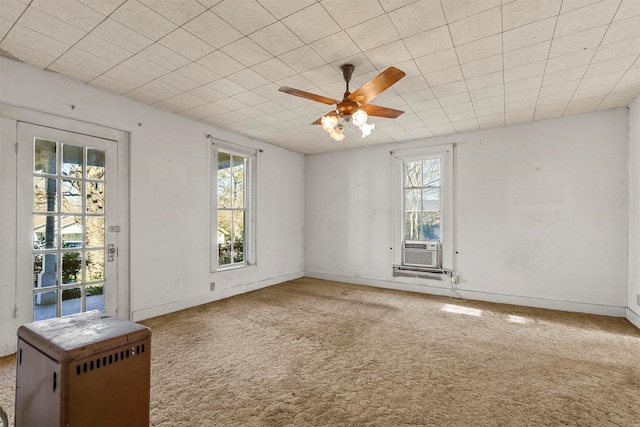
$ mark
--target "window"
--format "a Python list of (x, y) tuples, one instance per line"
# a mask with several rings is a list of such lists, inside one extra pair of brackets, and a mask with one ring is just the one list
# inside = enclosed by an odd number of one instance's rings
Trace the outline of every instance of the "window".
[(215, 208), (212, 217), (212, 271), (232, 267), (243, 266), (255, 263), (254, 247), (253, 243), (255, 215), (253, 211), (254, 184), (255, 152), (214, 142), (213, 147), (213, 163), (216, 169), (212, 174)]
[(447, 145), (392, 151), (394, 190), (393, 194), (394, 220), (394, 241), (393, 247), (394, 265), (404, 265), (402, 249), (405, 241), (440, 241), (442, 268), (452, 270), (454, 261), (453, 236), (453, 143)]
[(441, 157), (412, 160), (403, 162), (404, 178), (404, 230), (405, 240), (439, 240), (441, 235), (440, 225), (441, 215), (441, 189), (440, 185)]

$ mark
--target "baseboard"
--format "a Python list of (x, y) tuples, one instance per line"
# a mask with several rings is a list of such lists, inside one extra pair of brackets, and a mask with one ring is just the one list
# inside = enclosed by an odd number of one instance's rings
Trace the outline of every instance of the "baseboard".
[(639, 329), (640, 329), (640, 314), (639, 314), (635, 312), (630, 308), (628, 307), (627, 306), (625, 315), (626, 319)]
[[(447, 286), (417, 285), (370, 278), (340, 275), (309, 271), (305, 271), (306, 277), (363, 285), (395, 290), (399, 290), (434, 295), (446, 296), (490, 302), (548, 309), (620, 317), (625, 317), (625, 307), (557, 300), (514, 295), (457, 289), (453, 289)], [(626, 312), (630, 312), (627, 307)]]
[(161, 305), (133, 311), (131, 317), (134, 322), (171, 313), (177, 311), (242, 294), (298, 278), (303, 277), (303, 272), (299, 271), (293, 273), (259, 281), (235, 286), (229, 288), (218, 290), (205, 294), (190, 298)]
[(0, 345), (0, 357), (3, 357), (11, 355), (15, 353), (16, 353), (17, 347), (17, 335), (16, 338), (11, 341), (13, 342)]

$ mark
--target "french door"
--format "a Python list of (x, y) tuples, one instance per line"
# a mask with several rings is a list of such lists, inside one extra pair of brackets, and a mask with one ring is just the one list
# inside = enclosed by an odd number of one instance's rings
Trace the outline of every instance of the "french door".
[(118, 258), (117, 254), (118, 212), (118, 147), (117, 141), (20, 122), (17, 131), (17, 191), (16, 196), (17, 218), (17, 306), (22, 321), (36, 321), (94, 310), (116, 315), (118, 299)]

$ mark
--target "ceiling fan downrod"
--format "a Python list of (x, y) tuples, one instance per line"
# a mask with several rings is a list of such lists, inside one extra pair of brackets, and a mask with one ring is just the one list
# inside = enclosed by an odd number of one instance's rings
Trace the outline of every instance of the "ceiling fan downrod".
[(343, 77), (346, 83), (346, 92), (345, 97), (350, 93), (349, 90), (349, 83), (351, 79), (354, 69), (354, 65), (350, 64), (344, 64), (339, 68), (341, 68), (343, 75)]

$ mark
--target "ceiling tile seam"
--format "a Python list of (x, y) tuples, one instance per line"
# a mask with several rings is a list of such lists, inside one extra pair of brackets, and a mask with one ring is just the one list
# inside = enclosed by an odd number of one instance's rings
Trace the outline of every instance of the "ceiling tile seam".
[(9, 29), (2, 38), (1, 40), (0, 38), (0, 43), (4, 42), (4, 41), (9, 34), (18, 23), (22, 17), (29, 7), (31, 7), (31, 1), (25, 8), (15, 21), (13, 23)]
[[(247, 33), (242, 31), (217, 13), (213, 9), (217, 4), (211, 7), (207, 10), (214, 14), (228, 25), (236, 30), (245, 37), (252, 35), (278, 22), (282, 22), (279, 20), (266, 8), (262, 4), (258, 2), (258, 4), (266, 10), (276, 21), (270, 23), (251, 32)], [(221, 49), (235, 42), (240, 39), (237, 39), (225, 45), (221, 46), (220, 50)]]
[[(252, 33), (245, 35), (240, 39), (234, 40), (234, 41), (227, 44), (218, 49), (217, 49), (206, 42), (185, 28), (182, 28), (182, 26), (178, 27), (181, 28), (186, 31), (193, 36), (204, 42), (209, 46), (211, 46), (213, 50), (210, 52), (197, 59), (190, 62), (191, 63), (196, 63), (203, 58), (215, 52), (219, 51), (223, 53), (225, 52), (222, 49), (244, 38), (249, 38), (250, 41), (249, 35), (254, 33)], [(257, 65), (259, 65), (272, 60), (275, 58), (279, 59), (280, 56), (293, 51), (299, 48), (299, 47), (288, 51), (276, 56), (274, 55), (270, 58), (263, 61), (258, 62), (250, 67), (246, 66), (247, 65), (242, 64), (245, 68), (246, 69), (251, 69)], [(264, 75), (257, 71), (255, 72), (267, 80), (272, 83), (276, 83), (277, 82), (273, 80)], [(179, 52), (175, 52), (175, 51), (168, 47), (166, 47), (170, 50), (174, 52), (179, 54)], [(166, 34), (171, 34), (179, 28), (176, 28), (176, 30), (174, 30), (170, 33)], [(204, 85), (197, 86), (199, 87), (206, 86), (206, 84), (202, 84)], [(220, 79), (227, 77), (228, 76), (222, 76)], [(248, 91), (250, 90), (245, 88), (247, 92)], [(302, 75), (299, 73), (297, 73), (297, 75)], [(305, 45), (310, 47), (309, 45), (305, 44)], [(185, 66), (189, 65), (190, 64), (186, 64)], [(161, 45), (165, 47), (167, 46)], [(165, 35), (165, 36), (163, 38), (167, 36)], [(265, 28), (267, 27), (262, 27)], [(160, 65), (162, 64), (157, 64)], [(218, 80), (213, 80), (216, 81)]]
[[(595, 5), (604, 2), (608, 0), (600, 0), (587, 4), (582, 5), (568, 11), (559, 13), (560, 15), (569, 13), (582, 9), (594, 6)], [(617, 9), (619, 9), (619, 7), (624, 0), (619, 0), (618, 8)], [(612, 18), (612, 22), (615, 17), (615, 13), (613, 17)], [(562, 10), (562, 9), (563, 8), (559, 9)], [(616, 11), (617, 14), (617, 10)]]
[[(617, 7), (610, 20), (606, 30), (603, 35), (598, 46), (594, 51), (583, 73), (579, 80), (580, 83), (575, 88), (569, 101), (562, 114), (564, 117), (574, 97), (590, 66), (593, 62), (593, 60), (599, 49), (602, 45), (602, 41), (604, 40), (606, 36), (609, 31), (611, 25), (622, 4), (623, 0), (620, 0)], [(597, 109), (615, 86), (614, 84), (608, 92), (598, 104), (593, 111)], [(624, 76), (624, 73), (618, 81)]]
[[(50, 53), (43, 51), (45, 50), (39, 50), (32, 47), (34, 46), (27, 46), (27, 45), (15, 40), (7, 40), (8, 43), (12, 43), (22, 47), (28, 50), (31, 50), (47, 56), (49, 57), (53, 57)], [(7, 52), (8, 56), (10, 59), (14, 58), (18, 60), (19, 61), (29, 64), (30, 63), (23, 61)], [(29, 65), (31, 65), (39, 69), (45, 70), (48, 66), (48, 64), (46, 67), (42, 68), (40, 66), (36, 66), (32, 64)], [(18, 25), (19, 27), (24, 28), (27, 30), (32, 31), (34, 30), (32, 30), (19, 24)], [(65, 43), (60, 43), (63, 44)]]
[[(333, 16), (333, 15), (325, 6), (322, 2), (319, 2), (321, 6), (338, 26), (338, 27), (342, 29), (345, 33), (347, 29), (350, 29), (363, 24), (384, 15), (388, 15), (384, 11), (385, 9), (379, 4), (383, 13), (381, 13), (363, 21), (349, 27), (344, 28), (337, 22)], [(307, 6), (311, 8), (312, 5)]]
[(620, 78), (616, 81), (616, 83), (611, 86), (611, 88), (603, 98), (598, 104), (594, 110), (595, 112), (604, 103), (608, 96), (612, 93), (614, 89), (622, 80), (627, 72), (632, 68), (635, 63), (640, 61), (640, 55), (638, 55), (638, 56), (634, 62), (622, 73)]
[[(87, 34), (94, 30), (98, 26), (104, 22), (111, 14), (105, 16), (103, 13), (96, 11), (88, 6), (83, 4), (83, 6), (86, 6), (105, 18), (103, 19), (90, 30), (88, 31), (73, 24), (73, 22), (66, 21), (56, 16), (52, 15), (46, 11), (33, 6), (33, 9), (56, 20), (71, 26), (77, 29), (86, 33)], [(31, 2), (25, 11), (32, 6)], [(18, 19), (18, 20), (22, 17), (22, 13)], [(121, 5), (117, 7), (119, 8), (121, 6)]]
[[(618, 85), (625, 75), (634, 65), (634, 64), (640, 60), (640, 54), (636, 59), (624, 72), (621, 76), (611, 88), (598, 104), (594, 111), (598, 110), (607, 98), (612, 92), (614, 88)], [(621, 6), (623, 1), (619, 2), (618, 7), (613, 15), (612, 20), (609, 24), (598, 47), (594, 52), (594, 58), (597, 53), (597, 50), (602, 46), (602, 41), (604, 41), (612, 23), (619, 10)], [(585, 75), (588, 70), (589, 65), (585, 70)]]
[[(426, 120), (419, 116), (418, 117), (425, 127), (434, 135), (435, 134), (429, 125)], [(422, 72), (420, 72), (420, 75), (429, 89), (431, 91), (431, 86), (427, 80)], [(437, 96), (435, 99), (442, 110), (444, 111), (445, 115), (447, 114), (439, 100)], [(417, 114), (411, 105), (407, 102), (407, 106), (413, 114)], [(417, 65), (414, 58), (411, 54), (411, 60), (415, 66), (419, 71), (418, 63)], [(403, 37), (400, 40), (408, 52), (408, 49)], [(395, 23), (391, 19), (391, 23), (396, 31), (399, 33)], [(398, 142), (398, 138), (391, 136), (391, 139), (396, 142)], [(404, 126), (400, 125), (405, 133), (407, 131)], [(449, 122), (451, 125), (451, 120), (448, 115), (447, 118)], [(397, 95), (404, 99), (404, 96), (400, 94)], [(440, 4), (441, 9), (443, 4)], [(395, 10), (403, 9), (399, 8)], [(409, 6), (406, 5), (402, 7)], [(448, 36), (451, 37), (451, 35)]]
[[(154, 44), (158, 44), (177, 54), (190, 61), (190, 63), (196, 62), (200, 60), (206, 56), (216, 51), (217, 49), (206, 42), (194, 34), (185, 29), (181, 27), (179, 27), (168, 33), (160, 39), (147, 47), (151, 46)], [(179, 52), (176, 51), (170, 47), (160, 43), (161, 40), (179, 30), (181, 29), (184, 30), (194, 37), (211, 47), (214, 51), (208, 52), (195, 60), (191, 60), (191, 59), (184, 56)], [(187, 65), (189, 64), (185, 64), (185, 66)], [(160, 65), (162, 64), (157, 64)]]
[[(74, 26), (74, 28), (77, 28), (82, 31), (86, 33), (85, 34), (73, 44), (71, 45), (53, 61), (44, 68), (46, 70), (57, 61), (61, 59), (65, 54), (75, 47), (87, 53), (92, 54), (89, 52), (87, 52), (81, 49), (76, 47), (76, 46), (90, 34), (94, 36), (94, 37), (98, 37), (92, 34), (92, 32), (100, 25), (106, 21), (110, 17), (112, 13), (119, 9), (124, 3), (124, 1), (122, 4), (115, 9), (108, 15), (103, 15), (104, 17), (101, 21), (94, 26), (91, 30), (87, 31), (86, 31)], [(60, 20), (57, 18), (43, 11), (40, 11), (43, 13), (53, 17), (54, 18)], [(31, 7), (31, 3), (30, 3), (28, 7)], [(59, 20), (61, 21), (66, 23), (66, 21)], [(90, 82), (84, 82), (86, 84)], [(100, 15), (102, 15), (101, 12)]]
[[(322, 9), (328, 14), (331, 19), (337, 26), (337, 27), (342, 29), (343, 32), (347, 29), (342, 28), (338, 22), (335, 19), (332, 13), (320, 2), (319, 4)], [(306, 9), (308, 9), (315, 5), (311, 4), (287, 16), (292, 16)], [(318, 40), (320, 40), (323, 38), (329, 37), (332, 35), (336, 34), (341, 31), (336, 32), (328, 35), (319, 39)], [(293, 32), (294, 31), (290, 28), (283, 22), (283, 26), (284, 24), (289, 30)], [(284, 20), (287, 17), (283, 17), (280, 21)], [(305, 45), (309, 45), (307, 44), (305, 43)], [(316, 39), (314, 42), (317, 41)]]
[[(424, 119), (418, 116), (419, 119), (423, 124), (429, 131), (429, 132), (433, 133), (431, 129)], [(430, 90), (431, 88), (428, 82), (422, 73), (420, 75), (429, 89)], [(399, 34), (398, 29), (396, 25), (393, 21), (394, 20), (390, 20), (392, 25), (398, 34)], [(404, 38), (402, 38), (398, 41), (402, 42), (403, 46), (409, 51), (407, 46), (406, 45)], [(417, 115), (417, 112), (407, 103), (407, 107), (412, 111), (410, 112)], [(412, 55), (411, 57), (411, 61), (415, 64), (416, 68), (418, 68)], [(399, 96), (404, 99), (404, 98), (403, 94), (400, 94), (396, 92), (397, 96)], [(397, 42), (395, 41), (387, 43), (384, 45), (380, 45), (383, 46), (387, 45)], [(407, 92), (410, 93), (418, 92), (421, 90), (416, 90), (418, 91)], [(380, 69), (374, 66), (377, 71), (380, 71)], [(407, 130), (403, 126), (399, 124), (399, 126), (403, 127), (405, 131)], [(395, 10), (403, 9), (402, 8), (402, 7), (396, 9)], [(362, 53), (366, 56), (367, 56), (364, 52)], [(408, 5), (403, 6), (403, 7), (407, 7)], [(384, 10), (384, 9), (381, 4), (382, 9)], [(441, 108), (443, 107), (439, 104)]]
[[(84, 6), (99, 14), (103, 15), (105, 14), (104, 13), (92, 7), (88, 4), (81, 2)], [(128, 0), (122, 0), (122, 3), (119, 5), (112, 11), (107, 15), (104, 16), (107, 16), (108, 17), (125, 3)], [(32, 3), (33, 0), (31, 0)]]
[[(158, 40), (153, 43), (159, 43), (163, 39), (168, 36), (181, 29), (185, 31), (191, 35), (204, 43), (208, 46), (210, 46), (213, 51), (209, 52), (201, 57), (191, 62), (196, 62), (209, 54), (214, 52), (220, 49), (217, 49), (201, 38), (195, 34), (194, 34), (184, 27), (187, 24), (196, 19), (208, 11), (212, 6), (208, 10), (205, 6), (205, 10), (199, 14), (195, 16), (181, 25), (178, 26), (173, 30), (166, 34)], [(169, 47), (161, 44), (163, 46), (176, 53), (181, 54), (175, 51)]]
[[(128, 28), (134, 32), (148, 39), (153, 41), (155, 43), (167, 35), (168, 33), (163, 35), (156, 40), (154, 40), (144, 34), (139, 32), (134, 28), (129, 27), (125, 22), (121, 22), (114, 18), (114, 20), (123, 26)], [(176, 27), (180, 27), (156, 11), (145, 4), (141, 2), (137, 2), (143, 7), (147, 9), (152, 13), (160, 17), (168, 22), (172, 25)], [(110, 16), (117, 10), (128, 2), (125, 2), (121, 5), (108, 16)]]
[[(433, 134), (433, 132), (425, 120), (421, 117), (419, 117), (420, 120), (429, 131)], [(420, 71), (420, 75), (429, 89), (430, 90), (431, 88), (423, 73)], [(405, 101), (408, 108), (414, 115), (418, 113), (411, 107), (409, 103)], [(404, 38), (399, 38), (406, 50), (409, 51)], [(399, 31), (394, 21), (390, 19), (392, 25), (399, 35)], [(414, 64), (419, 71), (419, 66), (415, 63), (415, 58), (411, 54), (411, 60)], [(444, 110), (437, 96), (436, 97), (434, 93), (435, 98), (440, 106), (440, 108)], [(399, 10), (410, 5), (408, 4), (394, 10)], [(390, 136), (393, 141), (397, 142), (396, 138)], [(399, 95), (404, 101), (404, 96), (401, 94), (397, 94)], [(451, 123), (451, 121), (447, 115), (448, 122)], [(401, 126), (405, 132), (406, 130), (402, 125), (398, 125)], [(391, 42), (387, 44), (394, 43), (395, 42)], [(385, 11), (384, 7), (381, 8)], [(440, 5), (442, 9), (442, 5), (440, 4)], [(408, 93), (413, 93), (412, 91)], [(416, 2), (410, 3), (412, 4)], [(444, 15), (444, 10), (443, 13)], [(445, 113), (446, 115), (446, 110)]]
[[(478, 15), (487, 12), (491, 10), (500, 8), (501, 10), (501, 16), (502, 14), (502, 4), (486, 9), (480, 11), (464, 17), (456, 20), (449, 21), (446, 16), (446, 14), (443, 7), (443, 16), (445, 17), (446, 25), (448, 25), (453, 24)], [(442, 8), (442, 4), (441, 1), (443, 0), (439, 0)]]
[[(546, 57), (546, 60), (544, 65), (544, 69), (542, 73), (542, 80), (540, 81), (540, 85), (538, 89), (538, 93), (536, 99), (536, 104), (534, 107), (532, 122), (535, 118), (536, 114), (538, 110), (538, 104), (540, 100), (540, 96), (546, 75), (546, 71), (555, 39), (555, 35), (558, 23), (559, 15), (558, 13), (555, 17), (555, 20), (553, 32)], [(567, 102), (567, 107), (569, 104)], [(565, 109), (566, 112), (566, 106)], [(564, 116), (564, 110), (563, 113)]]
[[(457, 61), (461, 71), (463, 77), (462, 81), (464, 82), (466, 90), (466, 94), (470, 94), (464, 71), (461, 65), (457, 50), (455, 44), (453, 49), (455, 53)], [(444, 112), (451, 125), (454, 126), (448, 112), (446, 110), (442, 105), (440, 99), (436, 94), (436, 99)], [(473, 98), (469, 95), (469, 97), (472, 107), (474, 113), (474, 117), (476, 124), (479, 129), (479, 124), (475, 107), (473, 103)], [(447, 31), (449, 32), (449, 36), (453, 43), (453, 37), (451, 33), (450, 25), (447, 25)], [(444, 9), (442, 5), (442, 1), (440, 1), (440, 6), (444, 15), (446, 20), (446, 15)], [(495, 34), (492, 35), (487, 37), (495, 36)], [(496, 8), (486, 9), (489, 10)], [(456, 82), (446, 83), (449, 84)], [(501, 14), (501, 20), (502, 18), (502, 12)]]
[[(110, 41), (103, 38), (97, 35), (93, 34), (94, 30), (108, 19), (116, 12), (126, 4), (126, 1), (124, 1), (108, 15), (98, 24), (90, 31), (85, 34), (86, 35), (64, 52), (63, 55), (73, 47), (75, 47), (79, 42), (85, 38), (90, 34), (102, 40), (107, 43), (111, 44), (117, 47), (121, 47), (114, 44)], [(126, 49), (120, 48), (132, 54), (120, 62), (116, 64), (91, 80), (84, 84), (90, 84), (110, 71), (130, 59), (137, 55), (145, 49), (154, 44), (158, 42), (158, 39), (150, 45), (142, 49), (137, 52), (131, 52)], [(130, 29), (134, 32), (138, 34), (147, 39), (151, 40), (145, 35), (140, 33), (129, 27), (125, 24), (118, 21), (114, 19), (114, 21)], [(166, 19), (163, 15), (159, 14), (144, 4), (140, 3), (143, 6), (147, 8), (153, 12)], [(145, 83), (146, 84), (151, 82), (157, 80), (157, 78), (155, 78)], [(131, 90), (135, 90), (143, 86), (145, 85), (143, 84)], [(172, 72), (170, 71), (158, 77), (159, 78)], [(84, 49), (77, 48), (87, 53), (91, 53), (83, 50)], [(166, 36), (166, 34), (163, 36), (159, 40)], [(170, 31), (172, 32), (176, 30)], [(132, 91), (128, 91), (127, 93)]]

